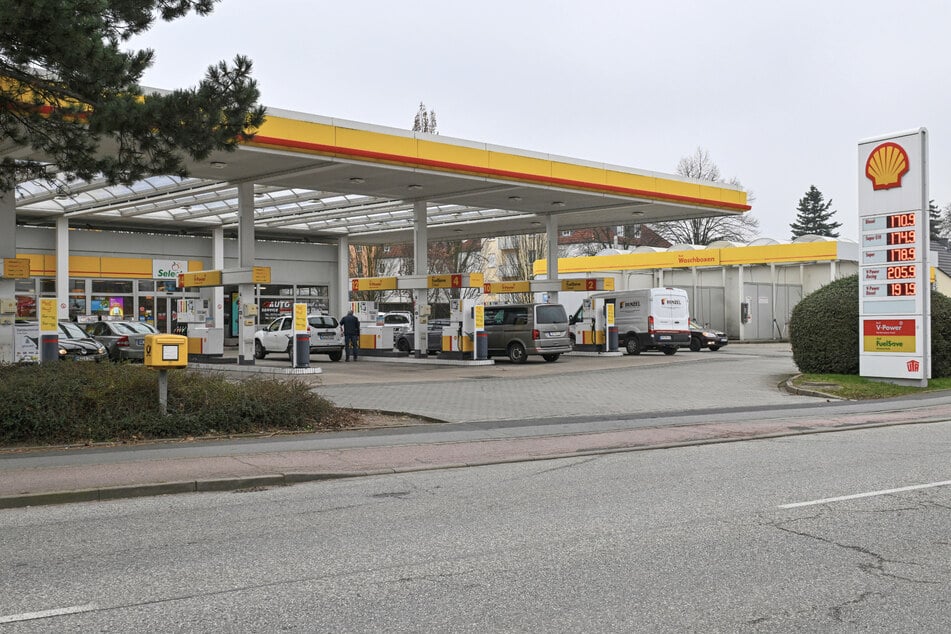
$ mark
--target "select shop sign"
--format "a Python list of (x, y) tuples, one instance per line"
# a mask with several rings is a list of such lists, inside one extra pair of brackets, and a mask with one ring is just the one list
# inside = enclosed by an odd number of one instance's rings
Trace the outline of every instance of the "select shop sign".
[(187, 260), (160, 260), (152, 259), (152, 277), (156, 279), (176, 281), (179, 273), (184, 273), (188, 271), (188, 264)]

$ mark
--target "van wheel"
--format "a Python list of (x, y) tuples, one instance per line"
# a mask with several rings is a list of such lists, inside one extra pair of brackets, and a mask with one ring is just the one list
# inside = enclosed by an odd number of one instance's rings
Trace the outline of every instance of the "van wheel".
[(676, 354), (676, 353), (678, 349), (677, 347), (663, 347), (662, 350), (664, 354), (669, 356), (672, 355)]
[(328, 355), (330, 361), (335, 362), (339, 362), (342, 357), (342, 352), (340, 351), (329, 352)]
[(712, 351), (716, 351), (720, 349), (720, 346), (716, 345), (712, 345), (708, 348)]
[(690, 350), (694, 352), (698, 352), (702, 349), (700, 338), (698, 337), (692, 337), (690, 344)]
[(507, 352), (510, 361), (515, 364), (520, 364), (525, 362), (527, 358), (526, 350), (522, 344), (518, 342), (514, 342), (509, 345)]
[(254, 346), (254, 357), (257, 359), (264, 359), (267, 353), (260, 341), (255, 341)]
[(560, 356), (560, 353), (555, 353), (553, 354), (546, 354), (542, 355), (544, 360), (547, 362), (553, 362), (557, 361)]
[(398, 351), (407, 353), (410, 352), (411, 348), (408, 341), (404, 338), (398, 339), (396, 347)]
[(625, 345), (627, 353), (630, 355), (639, 355), (641, 352), (641, 347), (638, 339), (636, 335), (632, 333), (627, 336)]

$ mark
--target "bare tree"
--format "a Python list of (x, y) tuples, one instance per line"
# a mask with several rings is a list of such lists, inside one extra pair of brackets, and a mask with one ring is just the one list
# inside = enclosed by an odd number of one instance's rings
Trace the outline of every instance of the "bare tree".
[(419, 109), (414, 119), (413, 131), (429, 133), (430, 134), (438, 134), (436, 116), (434, 110), (428, 110), (422, 100), (419, 105)]
[[(352, 278), (377, 277), (385, 274), (385, 254), (384, 247), (380, 245), (362, 245), (358, 246), (350, 245), (349, 250), (349, 276)], [(372, 301), (378, 303), (382, 302), (386, 295), (387, 291), (360, 291), (351, 293), (351, 300), (356, 301)]]
[[(503, 264), (502, 275), (505, 280), (529, 280), (533, 274), (533, 267), (535, 260), (546, 257), (547, 249), (547, 238), (545, 234), (525, 234), (505, 238), (510, 248), (502, 250)], [(512, 301), (519, 303), (533, 302), (532, 293), (516, 293), (511, 296)]]
[[(759, 221), (748, 213), (737, 215), (721, 216), (656, 223), (651, 226), (655, 232), (672, 243), (683, 243), (699, 245), (705, 245), (718, 240), (728, 240), (746, 243), (758, 234)], [(678, 164), (676, 173), (685, 177), (715, 182), (726, 182), (732, 185), (742, 186), (736, 178), (724, 181), (718, 167), (713, 161), (706, 149), (698, 147), (694, 154), (681, 158)], [(747, 197), (750, 202), (755, 198), (749, 191)]]
[[(453, 241), (431, 243), (428, 248), (428, 260), (430, 274), (464, 274), (483, 270), (485, 263), (485, 259), (481, 251), (481, 240), (459, 240)], [(429, 303), (436, 303), (454, 298), (471, 297), (481, 294), (481, 289), (431, 289), (429, 293)]]

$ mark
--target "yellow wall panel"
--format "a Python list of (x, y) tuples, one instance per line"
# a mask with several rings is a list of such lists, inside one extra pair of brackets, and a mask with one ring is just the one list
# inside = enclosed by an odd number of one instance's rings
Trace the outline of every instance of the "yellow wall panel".
[(605, 175), (605, 185), (612, 187), (616, 187), (647, 192), (655, 192), (657, 185), (655, 177), (618, 172), (608, 170)]
[(337, 127), (335, 131), (336, 146), (368, 152), (380, 153), (413, 158), (417, 158), (417, 143), (415, 138), (398, 136), (352, 129)]
[(331, 146), (335, 144), (334, 127), (329, 125), (303, 121), (297, 121), (280, 117), (267, 117), (258, 132), (262, 136), (290, 140), (301, 143), (310, 143)]
[(152, 263), (151, 259), (128, 258), (118, 258), (102, 257), (100, 265), (101, 269), (101, 276), (107, 278), (152, 278)]
[(519, 156), (500, 152), (493, 152), (488, 152), (489, 164), (489, 169), (535, 176), (550, 177), (552, 164), (549, 160)]
[[(189, 260), (187, 263), (187, 271), (197, 271), (210, 270), (205, 268), (204, 262), (200, 260)], [(151, 271), (150, 274), (151, 277)]]
[[(99, 256), (70, 256), (69, 261), (70, 277), (97, 277), (101, 275), (100, 260)], [(54, 259), (55, 263), (55, 256), (47, 256)]]
[(487, 150), (446, 144), (422, 140), (417, 141), (419, 158), (465, 166), (469, 166), (481, 168), (487, 168), (489, 164)]
[(605, 169), (596, 168), (587, 166), (573, 165), (557, 162), (552, 162), (551, 167), (551, 174), (553, 178), (572, 181), (580, 183), (599, 185), (604, 185), (606, 181)]
[(44, 256), (41, 254), (27, 254), (17, 253), (16, 258), (28, 259), (30, 262), (31, 276), (49, 275), (50, 274), (55, 273), (55, 270), (49, 271), (45, 270)]

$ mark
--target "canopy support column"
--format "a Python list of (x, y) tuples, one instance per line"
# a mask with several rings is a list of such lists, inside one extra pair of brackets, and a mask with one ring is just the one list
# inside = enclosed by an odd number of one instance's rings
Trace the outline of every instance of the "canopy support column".
[[(338, 251), (337, 258), (338, 262), (337, 275), (337, 287), (336, 308), (332, 303), (330, 307), (331, 313), (340, 317), (344, 315), (349, 309), (350, 300), (349, 263), (349, 235), (343, 235), (338, 240)], [(331, 301), (334, 301), (331, 296)]]
[[(214, 270), (224, 270), (224, 233), (223, 228), (217, 227), (212, 230), (212, 257)], [(224, 286), (217, 286), (212, 288), (212, 298), (213, 304), (211, 313), (213, 314), (215, 328), (224, 328)]]
[(56, 218), (56, 274), (55, 283), (57, 307), (57, 320), (69, 320), (69, 249), (68, 218), (63, 215)]
[[(416, 200), (414, 204), (414, 269), (415, 275), (422, 276), (428, 274), (428, 231), (427, 204), (425, 200)], [(426, 356), (428, 345), (428, 289), (413, 289), (414, 317), (414, 336), (416, 355), (418, 357)], [(421, 313), (425, 315), (427, 324), (421, 324)], [(422, 309), (425, 303), (425, 310)]]
[[(0, 191), (0, 258), (16, 258), (16, 208), (14, 191)], [(15, 359), (14, 354), (14, 334), (15, 308), (13, 313), (6, 312), (5, 306), (0, 325), (0, 363), (13, 363)], [(15, 280), (0, 278), (0, 299), (8, 307), (16, 307), (15, 290)]]
[[(546, 260), (547, 268), (546, 275), (548, 280), (554, 281), (558, 280), (558, 226), (557, 217), (553, 214), (549, 214), (546, 219), (547, 255)], [(548, 303), (558, 303), (558, 299), (559, 295), (557, 289), (549, 292)]]
[[(254, 266), (255, 254), (253, 183), (241, 183), (237, 185), (239, 214), (238, 219), (238, 234), (239, 268), (249, 268)], [(254, 335), (258, 309), (254, 293), (254, 284), (239, 284), (239, 319), (238, 364), (253, 365)]]

